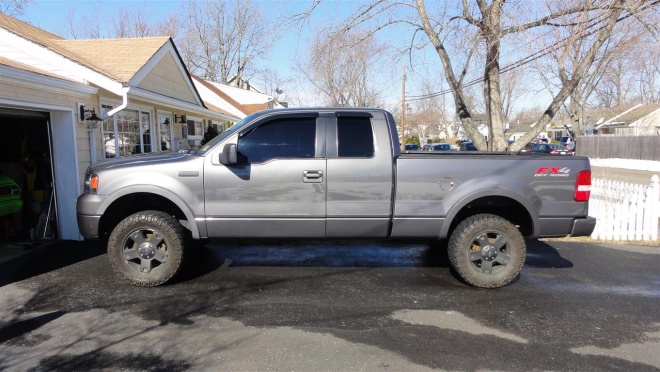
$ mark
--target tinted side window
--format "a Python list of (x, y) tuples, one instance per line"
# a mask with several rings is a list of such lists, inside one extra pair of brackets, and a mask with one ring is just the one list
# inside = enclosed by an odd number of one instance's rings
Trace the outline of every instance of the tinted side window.
[(373, 157), (375, 153), (374, 147), (373, 132), (370, 118), (362, 117), (339, 117), (337, 123), (338, 149), (338, 157)]
[(242, 162), (259, 163), (276, 158), (313, 158), (315, 154), (316, 118), (298, 118), (296, 119), (288, 119), (274, 120), (260, 125), (254, 129), (240, 136), (237, 147)]

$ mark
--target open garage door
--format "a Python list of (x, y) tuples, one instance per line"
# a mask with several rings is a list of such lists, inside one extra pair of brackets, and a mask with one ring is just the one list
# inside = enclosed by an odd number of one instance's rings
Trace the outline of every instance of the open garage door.
[[(10, 108), (0, 108), (0, 177), (0, 201), (6, 208), (0, 207), (0, 242), (13, 242), (29, 244), (45, 240), (58, 239), (56, 200), (54, 186), (54, 176), (52, 162), (52, 144), (49, 125), (50, 115), (46, 112), (22, 110)], [(20, 200), (17, 194), (17, 188), (20, 189)]]

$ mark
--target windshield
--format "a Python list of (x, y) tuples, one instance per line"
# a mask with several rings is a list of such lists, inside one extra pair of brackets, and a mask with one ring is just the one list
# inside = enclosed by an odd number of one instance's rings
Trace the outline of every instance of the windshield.
[(228, 129), (212, 139), (212, 140), (200, 147), (198, 147), (190, 151), (189, 153), (198, 155), (202, 156), (209, 150), (214, 147), (214, 146), (242, 128), (245, 124), (251, 122), (256, 115), (257, 114), (253, 114), (246, 117), (242, 120), (232, 126)]

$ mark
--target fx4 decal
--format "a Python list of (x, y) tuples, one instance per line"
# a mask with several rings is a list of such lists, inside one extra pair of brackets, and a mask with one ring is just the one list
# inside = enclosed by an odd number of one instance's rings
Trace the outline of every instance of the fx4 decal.
[(565, 167), (561, 168), (557, 167), (540, 167), (536, 172), (535, 177), (570, 177), (570, 168)]

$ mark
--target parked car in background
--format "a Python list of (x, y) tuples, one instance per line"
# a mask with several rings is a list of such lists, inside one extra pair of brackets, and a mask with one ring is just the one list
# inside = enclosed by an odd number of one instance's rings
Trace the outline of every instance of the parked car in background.
[(415, 144), (406, 144), (405, 146), (405, 150), (408, 151), (415, 151), (420, 150), (420, 149), (419, 145)]
[(575, 150), (575, 140), (570, 136), (564, 136), (560, 138), (558, 142), (559, 144), (564, 146), (570, 150)]
[(534, 142), (529, 142), (519, 151), (524, 152), (531, 152), (533, 148), (534, 147), (538, 144)]
[(424, 145), (423, 150), (424, 151), (453, 151), (453, 150), (452, 146), (448, 143), (434, 143), (432, 144), (428, 144)]
[(460, 144), (459, 151), (478, 151), (478, 149), (474, 145), (472, 141), (465, 141)]
[(538, 144), (532, 148), (532, 152), (537, 153), (545, 153), (559, 155), (574, 155), (574, 151), (569, 149), (564, 146), (557, 144)]

